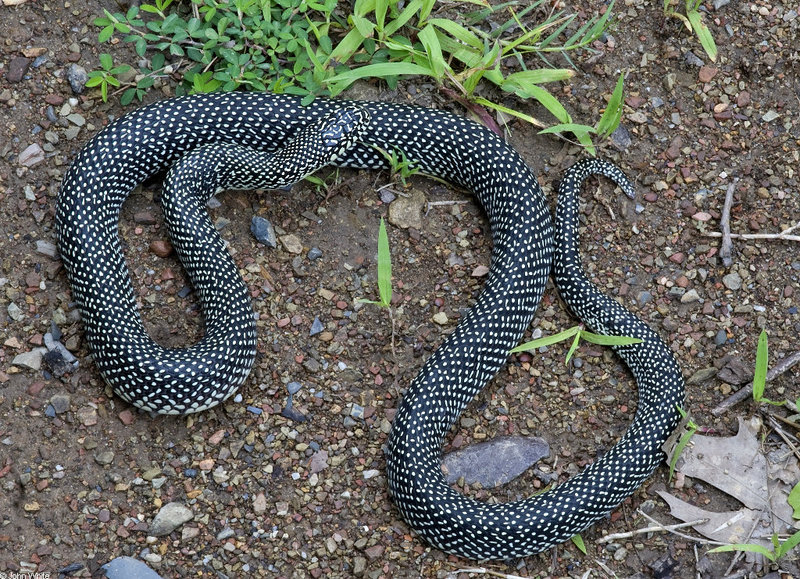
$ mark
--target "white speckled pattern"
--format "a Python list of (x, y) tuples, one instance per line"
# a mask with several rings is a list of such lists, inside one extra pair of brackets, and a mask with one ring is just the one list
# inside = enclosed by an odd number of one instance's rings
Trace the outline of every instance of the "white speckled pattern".
[[(677, 406), (683, 403), (682, 374), (668, 348), (644, 323), (595, 289), (583, 275), (576, 248), (578, 188), (588, 174), (601, 172), (629, 188), (623, 175), (610, 164), (592, 160), (573, 167), (562, 182), (555, 233), (540, 185), (519, 155), (497, 136), (475, 123), (446, 112), (388, 103), (319, 100), (304, 108), (295, 97), (249, 93), (222, 93), (170, 99), (135, 111), (104, 129), (83, 149), (65, 177), (59, 196), (56, 219), (61, 254), (96, 362), (106, 380), (121, 397), (142, 408), (163, 413), (190, 413), (214, 406), (229, 397), (247, 376), (255, 355), (255, 332), (247, 291), (203, 211), (204, 198), (219, 188), (266, 187), (257, 173), (272, 166), (285, 168), (278, 185), (293, 181), (324, 163), (363, 168), (386, 167), (386, 159), (374, 148), (399, 149), (423, 171), (473, 190), (489, 217), (494, 244), (489, 278), (479, 300), (427, 362), (408, 390), (397, 413), (388, 444), (387, 470), (390, 492), (409, 525), (436, 547), (472, 559), (507, 559), (531, 554), (563, 541), (609, 513), (650, 475), (661, 460), (660, 447), (679, 421)], [(641, 392), (635, 421), (618, 444), (585, 471), (553, 489), (524, 501), (492, 506), (463, 497), (448, 486), (439, 468), (442, 440), (465, 407), (504, 364), (509, 350), (518, 344), (539, 303), (553, 260), (554, 234), (556, 283), (568, 306), (596, 332), (640, 336), (644, 343), (617, 349), (633, 371)], [(166, 185), (165, 215), (177, 250), (200, 294), (207, 325), (205, 338), (190, 349), (166, 349), (155, 344), (143, 330), (117, 236), (120, 207), (131, 189), (146, 178), (172, 166)], [(327, 132), (320, 127), (338, 114), (342, 115)], [(314, 133), (325, 135), (313, 147)]]

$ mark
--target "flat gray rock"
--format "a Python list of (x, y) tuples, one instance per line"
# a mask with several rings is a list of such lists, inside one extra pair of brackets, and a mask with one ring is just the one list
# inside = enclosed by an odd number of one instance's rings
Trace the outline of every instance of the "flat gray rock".
[(456, 483), (462, 476), (467, 484), (478, 482), (485, 488), (494, 488), (510, 482), (538, 461), (549, 456), (549, 444), (539, 437), (510, 436), (498, 438), (447, 454), (442, 460), (442, 469), (449, 484)]
[(191, 520), (194, 516), (192, 510), (180, 503), (176, 502), (172, 502), (163, 506), (154, 518), (148, 530), (148, 534), (152, 536), (162, 536), (167, 535), (183, 524)]
[(109, 579), (128, 579), (132, 578), (143, 579), (164, 579), (157, 573), (140, 560), (131, 557), (123, 556), (114, 559), (101, 567), (105, 577)]

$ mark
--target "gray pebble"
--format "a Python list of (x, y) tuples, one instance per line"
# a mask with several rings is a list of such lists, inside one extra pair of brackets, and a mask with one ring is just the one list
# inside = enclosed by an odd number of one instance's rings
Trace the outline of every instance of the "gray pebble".
[(258, 216), (254, 216), (251, 221), (250, 229), (256, 239), (263, 244), (273, 248), (277, 248), (277, 241), (274, 229), (271, 223), (265, 218)]
[(681, 296), (680, 301), (682, 303), (691, 303), (698, 302), (700, 299), (698, 292), (693, 288), (687, 291)]
[(215, 536), (218, 541), (222, 541), (235, 535), (235, 531), (230, 527), (226, 527)]
[(41, 363), (44, 355), (48, 350), (45, 348), (35, 348), (33, 350), (19, 354), (12, 359), (12, 364), (16, 366), (20, 366), (29, 368), (37, 372), (41, 367)]
[(686, 55), (685, 59), (688, 64), (694, 66), (700, 67), (704, 65), (703, 60), (696, 56), (693, 52), (689, 51)]
[(7, 312), (10, 318), (14, 321), (19, 321), (24, 318), (24, 314), (22, 310), (16, 304), (12, 302), (7, 307)]
[(193, 518), (193, 512), (189, 508), (182, 504), (177, 502), (172, 502), (163, 506), (154, 518), (148, 529), (148, 533), (152, 536), (163, 536), (168, 534)]
[(73, 63), (68, 67), (67, 74), (67, 79), (74, 94), (82, 94), (85, 89), (86, 82), (88, 81), (88, 75), (85, 69), (78, 65)]
[(734, 272), (726, 275), (722, 279), (723, 283), (727, 288), (735, 291), (741, 288), (742, 284), (742, 279), (739, 274)]
[(388, 204), (395, 200), (396, 196), (392, 191), (386, 188), (380, 190), (379, 195), (380, 199), (383, 203)]
[(723, 7), (728, 5), (730, 2), (730, 0), (714, 0), (712, 3), (714, 10), (719, 10)]
[(720, 346), (726, 343), (727, 339), (727, 333), (723, 328), (716, 333), (714, 340), (715, 345)]
[(647, 291), (642, 291), (637, 294), (637, 302), (640, 307), (652, 301), (652, 294)]
[(324, 326), (317, 316), (315, 317), (310, 329), (309, 335), (312, 336), (316, 335), (320, 333), (324, 330)]
[(364, 407), (358, 404), (353, 403), (350, 413), (350, 416), (355, 419), (362, 419), (364, 414)]
[(97, 463), (103, 465), (107, 465), (112, 463), (114, 459), (114, 452), (110, 450), (102, 451), (95, 454), (94, 458)]
[(290, 382), (286, 385), (287, 390), (290, 395), (294, 395), (296, 393), (302, 388), (302, 384), (298, 382), (294, 381)]
[(632, 139), (629, 131), (624, 125), (620, 124), (612, 133), (610, 137), (612, 144), (619, 150), (624, 151), (631, 145)]
[(58, 414), (66, 412), (69, 408), (71, 400), (70, 396), (65, 394), (54, 394), (50, 399), (50, 403), (53, 407), (54, 411)]
[(318, 248), (316, 247), (312, 247), (308, 252), (307, 256), (309, 260), (314, 260), (319, 259), (323, 255), (322, 251)]

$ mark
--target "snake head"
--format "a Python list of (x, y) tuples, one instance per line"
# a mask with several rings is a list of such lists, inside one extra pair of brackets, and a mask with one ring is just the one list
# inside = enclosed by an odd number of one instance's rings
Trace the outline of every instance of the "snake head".
[(364, 108), (351, 104), (336, 110), (322, 120), (318, 129), (324, 148), (332, 153), (333, 158), (341, 155), (362, 138), (370, 121), (370, 115)]

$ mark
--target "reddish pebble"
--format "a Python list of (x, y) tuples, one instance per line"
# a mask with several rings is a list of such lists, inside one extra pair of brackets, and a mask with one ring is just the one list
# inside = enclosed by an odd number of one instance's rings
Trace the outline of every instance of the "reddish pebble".
[(648, 202), (653, 203), (657, 201), (659, 196), (655, 193), (653, 192), (649, 192), (644, 195), (644, 199)]
[(152, 253), (160, 257), (164, 258), (168, 256), (173, 252), (173, 248), (169, 241), (165, 240), (156, 240), (151, 243), (149, 247)]
[(36, 381), (29, 385), (27, 389), (28, 394), (32, 396), (36, 396), (43, 390), (45, 386), (45, 382), (41, 381)]
[(223, 439), (225, 435), (225, 430), (221, 429), (213, 434), (208, 438), (208, 442), (215, 445), (219, 444)]
[(124, 425), (129, 425), (133, 423), (135, 419), (134, 414), (129, 410), (124, 410), (118, 414), (118, 417)]
[(699, 80), (704, 83), (710, 82), (716, 75), (718, 71), (717, 67), (709, 66), (701, 66), (699, 73)]
[(685, 254), (681, 252), (676, 252), (669, 257), (670, 261), (680, 264), (685, 260)]
[(336, 302), (336, 307), (341, 310), (346, 310), (348, 306), (347, 302), (342, 300), (340, 300)]
[(291, 321), (290, 318), (286, 317), (279, 320), (278, 319), (277, 325), (279, 328), (283, 328), (289, 325)]
[(50, 105), (57, 106), (61, 105), (64, 101), (64, 97), (60, 95), (56, 94), (49, 94), (45, 96), (45, 102)]

